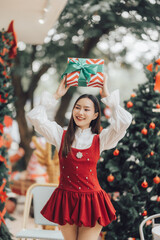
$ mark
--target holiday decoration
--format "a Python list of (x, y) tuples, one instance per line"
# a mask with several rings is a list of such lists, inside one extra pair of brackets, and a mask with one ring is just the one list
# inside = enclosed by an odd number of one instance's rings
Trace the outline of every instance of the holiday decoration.
[(160, 202), (160, 196), (158, 196), (156, 200), (158, 202)]
[[(135, 238), (138, 240), (140, 239), (139, 232), (139, 226), (146, 216), (150, 216), (156, 213), (160, 212), (160, 185), (159, 181), (160, 173), (160, 163), (159, 159), (160, 153), (160, 112), (153, 112), (152, 108), (160, 108), (160, 92), (154, 90), (155, 78), (156, 75), (159, 70), (160, 66), (156, 67), (157, 63), (153, 63), (152, 72), (147, 70), (145, 65), (144, 67), (147, 81), (145, 83), (138, 85), (138, 89), (134, 89), (135, 95), (124, 101), (124, 105), (127, 111), (131, 113), (133, 118), (132, 123), (127, 130), (125, 135), (115, 148), (102, 152), (101, 156), (105, 161), (99, 161), (97, 165), (97, 175), (100, 183), (104, 190), (110, 193), (111, 199), (116, 211), (117, 220), (112, 223), (108, 226), (104, 227), (104, 231), (106, 231), (106, 239), (114, 239), (123, 240)], [(150, 240), (152, 239), (152, 234), (151, 232), (152, 224), (143, 227), (145, 239)], [(108, 182), (106, 178), (110, 175), (111, 172), (114, 176), (114, 181)], [(103, 128), (108, 127), (108, 122), (106, 119), (102, 123)], [(133, 107), (129, 108), (128, 109), (127, 104), (129, 101), (133, 102)], [(120, 154), (116, 157), (113, 153), (117, 149), (119, 150)], [(117, 199), (113, 197), (115, 192), (119, 192), (119, 196)], [(142, 213), (147, 210), (147, 215), (143, 217)], [(103, 107), (102, 109), (102, 115), (103, 113)]]
[(143, 188), (147, 188), (148, 186), (148, 184), (146, 180), (144, 180), (141, 184), (141, 185)]
[[(160, 72), (158, 72), (157, 74), (156, 72), (155, 80), (154, 91), (159, 91), (160, 93)], [(147, 67), (148, 70), (152, 72), (153, 70), (153, 64), (149, 64)], [(159, 59), (155, 61), (156, 64), (155, 69), (158, 70), (158, 65), (160, 65), (160, 59)]]
[(131, 95), (132, 98), (136, 97), (136, 95), (137, 94), (133, 93)]
[(127, 108), (129, 108), (133, 107), (133, 103), (130, 101), (128, 102), (127, 103)]
[(141, 131), (141, 132), (143, 135), (147, 135), (148, 132), (146, 128), (143, 128)]
[(149, 128), (155, 129), (155, 123), (151, 122), (149, 126)]
[(160, 177), (157, 176), (153, 178), (153, 182), (156, 184), (159, 184), (160, 182)]
[(113, 153), (114, 156), (118, 156), (119, 154), (119, 150), (117, 149), (115, 149)]
[(4, 128), (7, 124), (6, 118), (6, 114), (10, 119), (12, 118), (12, 114), (11, 105), (13, 105), (14, 101), (13, 93), (12, 80), (11, 82), (10, 72), (12, 64), (12, 58), (14, 58), (16, 54), (16, 50), (17, 46), (16, 36), (13, 27), (13, 21), (12, 21), (8, 29), (8, 31), (4, 31), (0, 32), (0, 80), (1, 84), (0, 93), (0, 134), (0, 170), (1, 168), (0, 175), (0, 238), (3, 239), (11, 240), (12, 239), (5, 222), (5, 218), (9, 216), (6, 210), (6, 206), (5, 206), (8, 196), (7, 197), (8, 185), (9, 160), (7, 149), (3, 144), (3, 141), (6, 141), (7, 144), (9, 144), (10, 139), (4, 139), (3, 136), (4, 132)]
[(108, 183), (109, 182), (113, 182), (114, 181), (114, 177), (111, 173), (107, 178)]
[(36, 137), (34, 136), (33, 135), (32, 140), (36, 147), (36, 151), (35, 149), (34, 153), (38, 158), (38, 162), (44, 166), (46, 166), (49, 179), (47, 180), (51, 183), (57, 183), (58, 185), (58, 179), (60, 174), (59, 171), (59, 160), (58, 153), (55, 149), (55, 152), (52, 160), (51, 153), (51, 144), (47, 143), (46, 142), (45, 147), (42, 147), (41, 144), (39, 144)]
[(147, 211), (145, 209), (142, 214), (142, 216), (147, 216)]
[(102, 59), (96, 59), (78, 58), (68, 58), (68, 64), (66, 69), (62, 76), (67, 75), (67, 77), (66, 84), (72, 86), (92, 87), (98, 87), (102, 88), (103, 86), (103, 80), (104, 74), (103, 76), (104, 60)]

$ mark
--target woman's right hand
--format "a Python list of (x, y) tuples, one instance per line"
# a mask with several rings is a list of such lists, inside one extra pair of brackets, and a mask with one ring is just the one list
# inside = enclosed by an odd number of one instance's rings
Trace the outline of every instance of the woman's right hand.
[(66, 88), (65, 84), (67, 76), (66, 74), (61, 81), (59, 86), (57, 90), (54, 95), (54, 98), (57, 100), (64, 95), (65, 95), (65, 94), (68, 90), (70, 86), (67, 86)]

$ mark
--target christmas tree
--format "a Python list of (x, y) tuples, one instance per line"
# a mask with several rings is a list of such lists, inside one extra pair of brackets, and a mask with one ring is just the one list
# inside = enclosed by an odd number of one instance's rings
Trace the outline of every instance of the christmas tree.
[[(159, 59), (148, 65), (145, 69), (147, 80), (144, 84), (139, 84), (138, 89), (134, 89), (134, 92), (128, 101), (124, 101), (125, 107), (133, 116), (132, 122), (126, 133), (125, 137), (119, 142), (116, 148), (103, 152), (97, 166), (98, 176), (101, 187), (110, 194), (112, 202), (116, 210), (117, 219), (103, 229), (103, 231), (106, 231), (105, 239), (114, 240), (140, 239), (139, 232), (139, 225), (146, 217), (160, 212), (160, 193), (159, 189), (160, 177), (160, 163), (159, 159), (160, 153), (160, 124), (159, 120), (160, 114), (157, 110), (160, 109), (160, 59)], [(148, 221), (144, 229), (145, 239), (152, 240), (151, 231), (151, 221)], [(102, 127), (106, 127), (106, 121), (102, 123)]]
[(9, 171), (9, 166), (7, 150), (5, 146), (3, 146), (3, 133), (5, 125), (7, 119), (12, 117), (14, 97), (13, 96), (13, 88), (11, 79), (10, 74), (10, 70), (12, 66), (12, 62), (14, 57), (16, 54), (16, 43), (17, 43), (15, 34), (13, 30), (13, 21), (12, 21), (7, 31), (4, 31), (0, 32), (0, 240), (8, 240), (12, 239), (5, 222), (5, 218), (10, 218), (10, 217), (6, 210), (5, 206), (5, 202), (7, 198), (7, 190), (9, 187), (8, 177)]

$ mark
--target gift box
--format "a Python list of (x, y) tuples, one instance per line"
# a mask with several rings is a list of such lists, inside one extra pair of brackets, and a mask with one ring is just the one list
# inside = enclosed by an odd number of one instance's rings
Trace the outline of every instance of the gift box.
[(104, 73), (104, 60), (102, 59), (98, 59), (78, 58), (68, 58), (68, 64), (66, 69), (62, 76), (62, 77), (67, 74), (66, 85), (76, 86), (89, 87), (97, 87), (102, 88), (103, 86), (103, 82), (104, 76), (103, 71)]

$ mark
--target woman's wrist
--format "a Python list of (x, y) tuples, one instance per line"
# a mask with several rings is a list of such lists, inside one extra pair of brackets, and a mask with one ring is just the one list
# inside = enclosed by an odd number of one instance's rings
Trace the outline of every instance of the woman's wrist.
[(101, 98), (108, 97), (110, 94), (108, 90), (109, 89), (105, 90), (103, 93), (102, 91)]
[(57, 100), (62, 96), (60, 96), (56, 93), (52, 96)]

